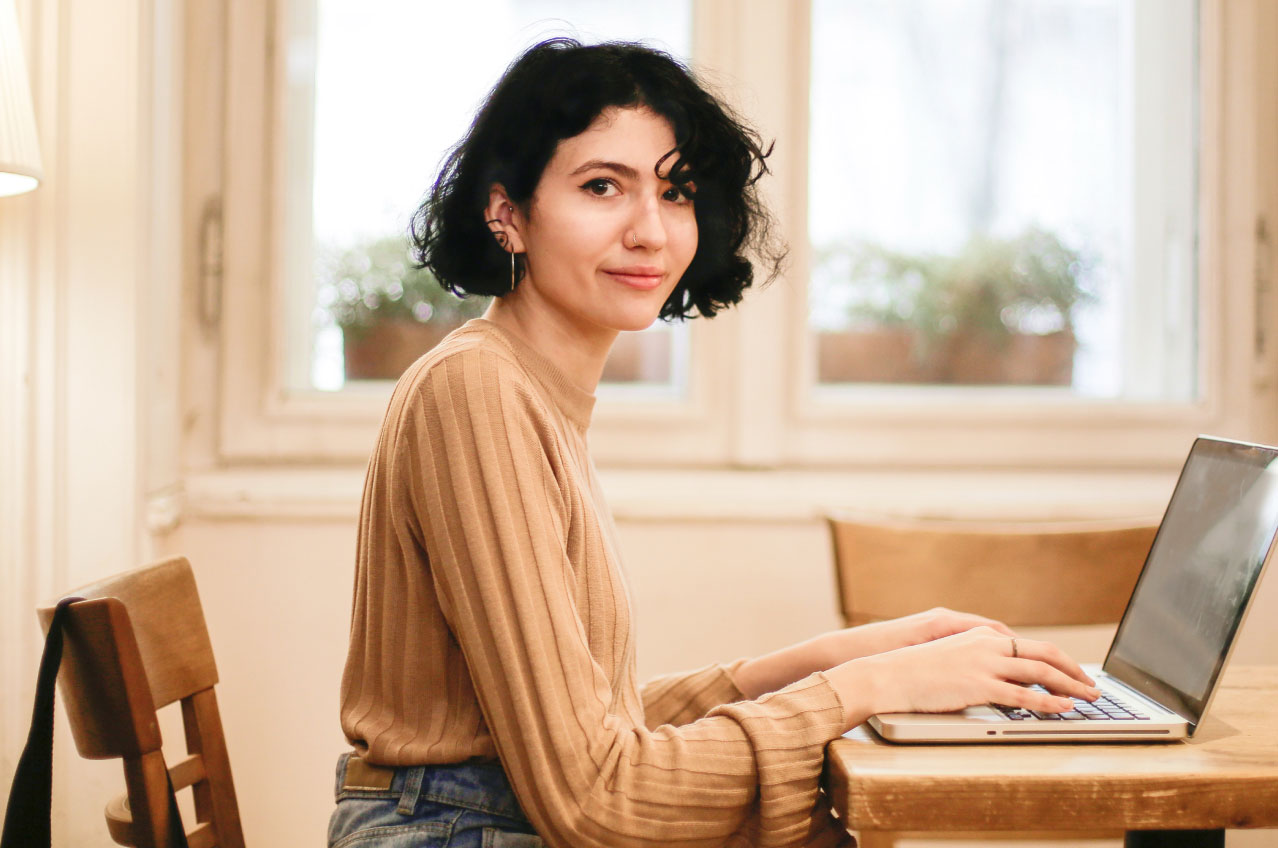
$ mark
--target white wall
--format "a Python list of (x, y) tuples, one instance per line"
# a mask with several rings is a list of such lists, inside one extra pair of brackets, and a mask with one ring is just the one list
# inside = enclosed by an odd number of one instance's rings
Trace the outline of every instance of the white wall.
[[(0, 617), (6, 658), (0, 670), (0, 790), (6, 790), (25, 736), (40, 640), (33, 608), (58, 592), (106, 574), (131, 568), (151, 553), (141, 503), (162, 476), (170, 486), (177, 472), (178, 427), (152, 400), (176, 396), (176, 383), (155, 376), (176, 359), (175, 315), (177, 266), (176, 163), (180, 157), (173, 88), (174, 25), (181, 5), (160, 0), (19, 0), (17, 6), (31, 77), (46, 180), (34, 194), (0, 201), (0, 338), (0, 426), (4, 435), (0, 469)], [(121, 784), (118, 764), (87, 764), (77, 758), (64, 723), (57, 733), (54, 834), (57, 845), (89, 845), (105, 841), (101, 805)]]

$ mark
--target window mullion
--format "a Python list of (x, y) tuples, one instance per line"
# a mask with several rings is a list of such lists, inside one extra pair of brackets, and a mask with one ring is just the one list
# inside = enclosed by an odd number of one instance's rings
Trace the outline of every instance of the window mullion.
[(792, 249), (785, 273), (770, 286), (752, 290), (729, 318), (733, 332), (732, 361), (723, 363), (725, 374), (732, 374), (732, 463), (752, 467), (778, 466), (786, 461), (788, 402), (801, 361), (798, 352), (806, 281), (806, 224), (803, 199), (803, 169), (807, 111), (807, 50), (809, 3), (784, 0), (751, 3), (749, 15), (741, 15), (739, 5), (714, 0), (698, 3), (698, 56), (727, 89), (723, 94), (762, 135), (765, 143), (778, 142), (768, 165), (774, 174), (760, 183), (763, 199), (776, 217), (777, 233)]

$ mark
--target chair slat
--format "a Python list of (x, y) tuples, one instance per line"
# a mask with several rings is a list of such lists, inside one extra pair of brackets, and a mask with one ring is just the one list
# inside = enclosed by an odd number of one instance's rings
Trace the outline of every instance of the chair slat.
[(176, 792), (192, 786), (206, 779), (206, 772), (202, 756), (196, 754), (192, 754), (169, 768), (170, 780)]
[(187, 833), (188, 848), (213, 848), (218, 845), (216, 837), (216, 831), (212, 824), (207, 822), (204, 822), (199, 824), (192, 830)]

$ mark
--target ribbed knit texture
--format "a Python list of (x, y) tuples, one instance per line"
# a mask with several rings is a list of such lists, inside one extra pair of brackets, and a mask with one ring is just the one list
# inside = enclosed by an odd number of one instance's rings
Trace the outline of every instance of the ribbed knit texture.
[(836, 693), (823, 674), (815, 674), (756, 701), (744, 701), (731, 676), (734, 666), (715, 666), (637, 686), (629, 593), (616, 548), (614, 528), (585, 441), (595, 397), (571, 383), (548, 359), (491, 323), (478, 318), (457, 331), (406, 372), (396, 387), (368, 471), (361, 512), (350, 648), (341, 690), (341, 724), (359, 755), (384, 765), (442, 764), (498, 756), (527, 815), (547, 844), (554, 847), (839, 845), (847, 841), (818, 789), (825, 745), (840, 734), (843, 711)]

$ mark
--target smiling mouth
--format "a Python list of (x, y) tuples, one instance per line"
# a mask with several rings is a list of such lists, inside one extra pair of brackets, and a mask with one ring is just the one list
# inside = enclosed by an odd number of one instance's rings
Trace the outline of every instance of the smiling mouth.
[(625, 271), (604, 271), (607, 275), (629, 287), (645, 291), (657, 288), (662, 283), (665, 273), (641, 271)]

